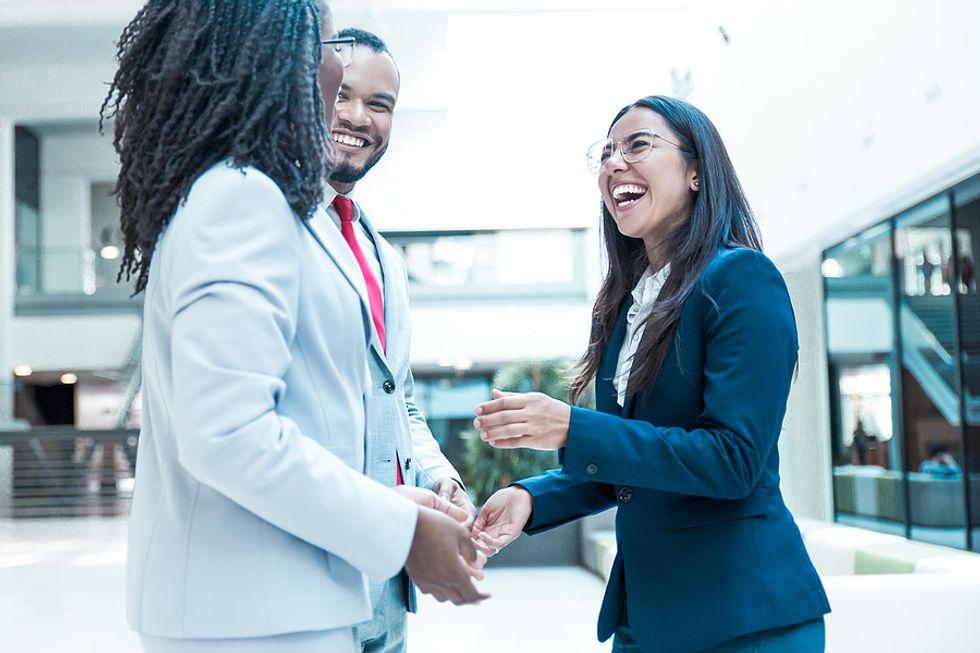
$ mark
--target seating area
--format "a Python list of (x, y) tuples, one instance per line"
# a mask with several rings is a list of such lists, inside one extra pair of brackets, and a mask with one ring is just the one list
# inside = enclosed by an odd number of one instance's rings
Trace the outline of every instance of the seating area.
[[(903, 477), (902, 472), (874, 466), (844, 466), (833, 469), (833, 485), (836, 510), (840, 513), (903, 523), (906, 518), (904, 506), (902, 483)], [(909, 472), (907, 476), (912, 524), (919, 526), (938, 528), (962, 528), (964, 510), (963, 501), (963, 479), (958, 475), (946, 477), (920, 472)], [(971, 473), (971, 522), (980, 524), (980, 475)]]
[[(918, 652), (970, 653), (980, 650), (980, 633), (975, 629), (980, 620), (980, 554), (908, 540), (902, 537), (813, 519), (797, 519), (805, 545), (827, 591), (833, 611), (827, 618), (827, 653)], [(616, 552), (615, 532), (609, 525), (613, 518), (613, 511), (583, 525), (583, 563), (604, 578), (608, 577)]]

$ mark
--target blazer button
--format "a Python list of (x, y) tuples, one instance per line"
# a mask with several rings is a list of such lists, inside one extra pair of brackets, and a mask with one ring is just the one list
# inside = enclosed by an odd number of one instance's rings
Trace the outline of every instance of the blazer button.
[(392, 394), (395, 390), (395, 384), (390, 380), (385, 380), (382, 386), (384, 392), (388, 394)]
[(620, 500), (624, 503), (628, 503), (632, 500), (633, 496), (633, 490), (629, 487), (622, 487), (619, 492), (619, 496)]
[(586, 473), (589, 475), (594, 475), (598, 472), (598, 468), (596, 464), (592, 463), (591, 463), (586, 466)]

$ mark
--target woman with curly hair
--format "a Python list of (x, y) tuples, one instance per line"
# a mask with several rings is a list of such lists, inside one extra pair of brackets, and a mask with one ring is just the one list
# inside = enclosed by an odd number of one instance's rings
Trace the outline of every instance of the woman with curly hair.
[(335, 96), (343, 74), (342, 46), (321, 38), (332, 31), (330, 14), (317, 0), (149, 0), (123, 32), (119, 45), (119, 67), (103, 109), (103, 118), (115, 118), (115, 146), (122, 162), (117, 188), (125, 246), (121, 275), (135, 280), (136, 293), (144, 292), (142, 425), (128, 547), (127, 614), (147, 651), (345, 652), (354, 650), (350, 626), (372, 616), (365, 576), (380, 582), (406, 568), (421, 589), (461, 604), (484, 598), (472, 585), (474, 551), (459, 508), (382, 486), (363, 475), (367, 357), (371, 325), (361, 275), (349, 248), (320, 206), (332, 149), (325, 130), (334, 110), (320, 99)]

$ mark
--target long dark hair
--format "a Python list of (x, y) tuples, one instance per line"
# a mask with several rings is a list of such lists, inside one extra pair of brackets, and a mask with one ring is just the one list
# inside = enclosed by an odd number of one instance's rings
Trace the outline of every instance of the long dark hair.
[(115, 192), (121, 208), (121, 226), (125, 248), (118, 279), (136, 277), (135, 293), (144, 290), (156, 241), (194, 180), (211, 165), (228, 158), (238, 167), (255, 166), (276, 181), (295, 213), (306, 218), (322, 200), (322, 182), (327, 176), (326, 129), (317, 73), (320, 62), (320, 7), (317, 0), (149, 0), (121, 35), (118, 48), (119, 67), (100, 112), (102, 121), (115, 118), (114, 145), (122, 164)]
[[(630, 110), (636, 107), (646, 107), (661, 115), (679, 139), (682, 154), (696, 165), (700, 186), (689, 218), (672, 229), (659, 248), (665, 262), (670, 264), (670, 275), (647, 318), (627, 387), (628, 396), (652, 390), (674, 338), (683, 307), (711, 259), (723, 247), (743, 247), (762, 251), (761, 239), (755, 219), (717, 129), (701, 111), (687, 102), (664, 96), (647, 96), (622, 109), (613, 120), (609, 130)], [(607, 272), (594, 306), (590, 342), (578, 365), (578, 373), (570, 386), (570, 399), (574, 403), (598, 373), (602, 356), (615, 327), (622, 304), (650, 263), (643, 240), (622, 235), (608, 209), (602, 205), (602, 233), (607, 255)]]

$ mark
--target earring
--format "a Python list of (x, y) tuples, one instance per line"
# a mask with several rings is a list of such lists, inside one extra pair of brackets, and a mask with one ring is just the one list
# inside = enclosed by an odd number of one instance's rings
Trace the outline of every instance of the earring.
[(694, 179), (693, 184), (695, 190), (699, 189), (700, 185), (700, 184), (699, 180)]

